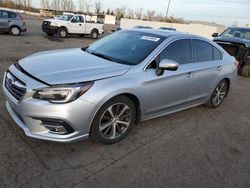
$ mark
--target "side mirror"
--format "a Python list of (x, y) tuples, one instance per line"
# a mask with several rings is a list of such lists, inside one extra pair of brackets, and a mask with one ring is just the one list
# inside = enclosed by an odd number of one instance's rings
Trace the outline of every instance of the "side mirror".
[(176, 71), (178, 69), (179, 65), (178, 63), (172, 60), (166, 59), (162, 59), (164, 60), (161, 60), (156, 70), (157, 77), (158, 76), (159, 76), (163, 75), (164, 71), (165, 70), (172, 71)]
[(214, 38), (219, 36), (219, 34), (218, 33), (214, 33), (213, 32), (212, 37), (214, 37)]

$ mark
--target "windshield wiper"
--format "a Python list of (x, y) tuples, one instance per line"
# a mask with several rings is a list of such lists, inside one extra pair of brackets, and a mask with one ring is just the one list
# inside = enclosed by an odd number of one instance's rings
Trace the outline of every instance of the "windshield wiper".
[(110, 61), (113, 61), (113, 59), (102, 54), (95, 52), (90, 52), (87, 50), (85, 51), (91, 54), (102, 58)]

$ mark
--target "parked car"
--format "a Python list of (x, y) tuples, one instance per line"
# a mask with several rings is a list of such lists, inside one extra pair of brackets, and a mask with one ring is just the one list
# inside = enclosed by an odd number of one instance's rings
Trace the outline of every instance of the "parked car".
[(154, 29), (152, 27), (146, 26), (136, 26), (132, 28), (136, 29)]
[(97, 39), (99, 34), (100, 35), (104, 33), (103, 26), (104, 25), (100, 23), (96, 23), (92, 21), (88, 21), (86, 15), (74, 14), (67, 13), (62, 16), (58, 17), (54, 19), (45, 19), (42, 24), (42, 31), (46, 33), (50, 36), (52, 36), (56, 33), (59, 37), (64, 38), (68, 36), (68, 34), (78, 34), (82, 36), (83, 35), (90, 35), (92, 39)]
[(214, 37), (214, 42), (215, 42), (224, 48), (229, 54), (233, 56), (240, 62), (239, 73), (246, 77), (250, 77), (250, 28), (231, 27), (227, 29), (220, 35), (218, 33), (214, 33), (212, 36)]
[(211, 108), (219, 107), (227, 95), (237, 76), (237, 61), (218, 45), (207, 39), (198, 36), (173, 32), (166, 32), (158, 30), (135, 30), (121, 30), (95, 42), (88, 47), (44, 52), (38, 53), (25, 58), (12, 65), (4, 75), (3, 88), (6, 98), (6, 105), (10, 114), (15, 121), (24, 131), (30, 137), (59, 142), (68, 142), (87, 138), (91, 136), (104, 143), (111, 144), (121, 141), (130, 131), (136, 122), (147, 120), (179, 111), (199, 105), (204, 104)]
[(176, 31), (176, 29), (175, 28), (167, 27), (161, 27), (158, 29), (171, 31)]
[(1, 9), (0, 10), (0, 32), (10, 33), (10, 34), (14, 36), (18, 36), (22, 33), (20, 32), (26, 32), (27, 30), (26, 25), (24, 19), (24, 17), (19, 13), (7, 10)]

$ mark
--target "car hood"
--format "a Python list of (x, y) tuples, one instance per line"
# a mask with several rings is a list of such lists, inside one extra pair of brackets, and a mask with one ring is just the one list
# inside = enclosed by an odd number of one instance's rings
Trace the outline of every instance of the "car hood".
[(250, 40), (239, 38), (222, 37), (216, 37), (218, 38), (214, 38), (214, 42), (223, 42), (234, 43), (238, 43), (243, 44), (247, 47), (250, 47)]
[(37, 53), (27, 57), (19, 61), (19, 65), (27, 72), (38, 79), (51, 85), (59, 84), (74, 83), (89, 81), (97, 80), (121, 75), (126, 73), (130, 68), (130, 66), (121, 64), (106, 60), (83, 51), (79, 48), (80, 49), (71, 49), (52, 51)]

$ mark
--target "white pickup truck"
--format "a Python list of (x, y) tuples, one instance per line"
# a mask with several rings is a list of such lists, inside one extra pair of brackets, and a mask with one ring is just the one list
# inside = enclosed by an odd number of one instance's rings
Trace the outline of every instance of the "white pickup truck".
[(100, 35), (104, 33), (103, 26), (103, 24), (94, 22), (90, 20), (91, 16), (76, 14), (66, 13), (59, 17), (57, 17), (53, 19), (45, 19), (42, 24), (42, 31), (46, 33), (50, 36), (52, 36), (56, 33), (59, 37), (63, 38), (67, 37), (68, 34), (78, 34), (82, 36), (87, 35), (89, 35), (94, 39), (98, 38), (98, 35)]

